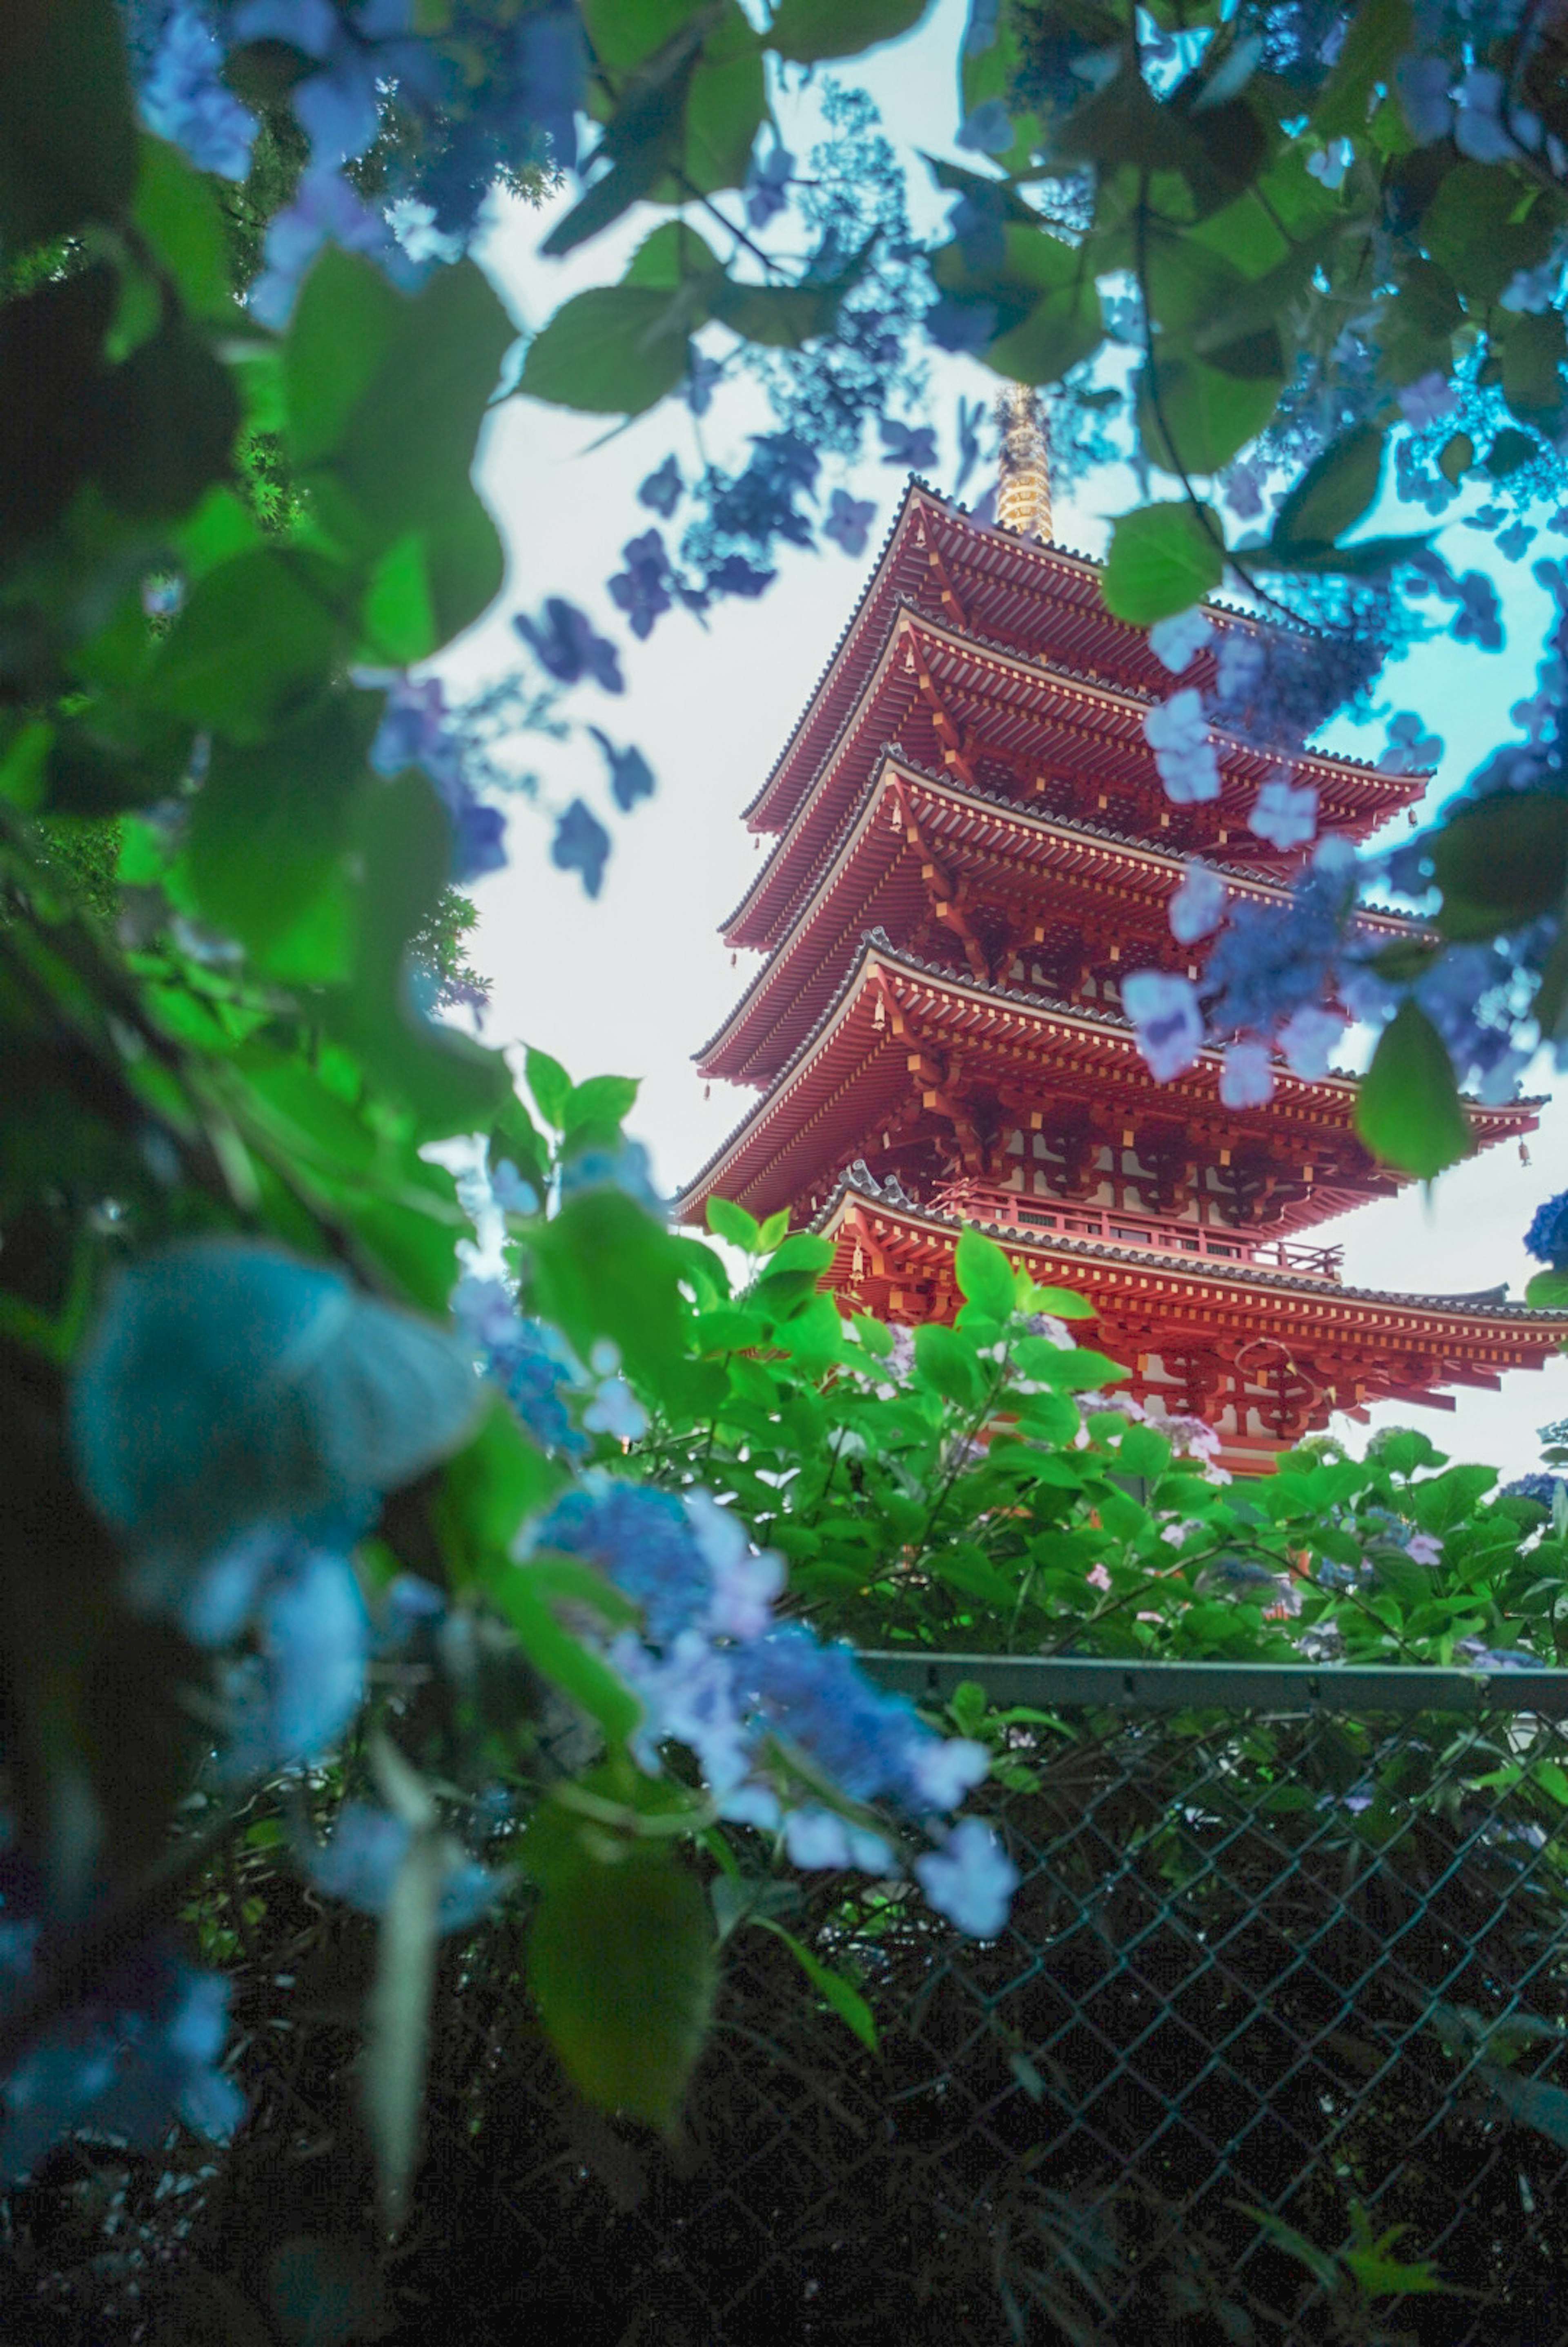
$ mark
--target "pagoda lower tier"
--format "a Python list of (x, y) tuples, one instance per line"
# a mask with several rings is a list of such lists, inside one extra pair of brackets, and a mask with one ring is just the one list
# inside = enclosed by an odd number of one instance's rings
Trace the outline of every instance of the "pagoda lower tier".
[[(1221, 1052), (1210, 1048), (1171, 1082), (1155, 1082), (1126, 1019), (930, 965), (871, 931), (820, 1019), (752, 1110), (678, 1200), (681, 1218), (698, 1222), (715, 1194), (764, 1215), (787, 1206), (799, 1221), (821, 1212), (843, 1167), (862, 1160), (879, 1181), (894, 1174), (907, 1194), (924, 1201), (954, 1179), (990, 1184), (1030, 1200), (1149, 1214), (1206, 1230), (1284, 1235), (1398, 1191), (1410, 1178), (1373, 1159), (1355, 1133), (1356, 1082), (1346, 1075), (1307, 1081), (1280, 1067), (1268, 1104), (1234, 1110), (1220, 1100)], [(1478, 1147), (1533, 1131), (1539, 1102), (1525, 1101), (1470, 1110)]]
[(1344, 1287), (1338, 1277), (1337, 1250), (1256, 1244), (1227, 1261), (1192, 1229), (1036, 1204), (997, 1193), (950, 1194), (945, 1207), (915, 1205), (859, 1168), (838, 1184), (814, 1225), (835, 1250), (826, 1283), (845, 1307), (907, 1326), (951, 1320), (962, 1301), (953, 1272), (957, 1239), (967, 1224), (985, 1229), (1037, 1284), (1071, 1289), (1092, 1307), (1095, 1319), (1074, 1323), (1074, 1336), (1126, 1366), (1127, 1382), (1115, 1389), (1159, 1414), (1199, 1416), (1220, 1435), (1220, 1460), (1234, 1472), (1261, 1472), (1277, 1453), (1327, 1428), (1334, 1411), (1364, 1421), (1371, 1403), (1390, 1402), (1453, 1409), (1449, 1386), (1497, 1389), (1504, 1371), (1539, 1368), (1568, 1340), (1568, 1315), (1508, 1304), (1500, 1289), (1478, 1296), (1427, 1296)]

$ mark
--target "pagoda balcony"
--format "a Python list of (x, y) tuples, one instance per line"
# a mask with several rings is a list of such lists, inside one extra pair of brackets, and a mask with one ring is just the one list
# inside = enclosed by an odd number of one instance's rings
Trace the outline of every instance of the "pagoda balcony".
[(1295, 1277), (1341, 1285), (1343, 1247), (1249, 1238), (1242, 1233), (1139, 1214), (1042, 1198), (972, 1180), (958, 1180), (932, 1191), (932, 1210), (1003, 1228), (1147, 1249), (1153, 1253), (1287, 1273)]

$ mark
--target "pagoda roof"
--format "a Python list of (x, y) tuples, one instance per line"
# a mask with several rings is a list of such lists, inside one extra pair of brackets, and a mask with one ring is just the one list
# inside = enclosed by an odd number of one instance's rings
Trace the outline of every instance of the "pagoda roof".
[[(861, 1136), (898, 1112), (924, 1081), (912, 1073), (925, 1055), (957, 1056), (986, 1082), (1014, 1085), (1048, 1070), (1133, 1113), (1158, 1112), (1218, 1127), (1310, 1161), (1327, 1135), (1367, 1165), (1367, 1179), (1349, 1188), (1324, 1183), (1287, 1224), (1316, 1221), (1403, 1185), (1410, 1177), (1375, 1164), (1354, 1136), (1355, 1079), (1338, 1073), (1312, 1081), (1279, 1070), (1273, 1101), (1255, 1110), (1229, 1110), (1218, 1100), (1222, 1051), (1205, 1046), (1194, 1065), (1166, 1084), (1156, 1085), (1125, 1018), (1014, 988), (1002, 989), (926, 963), (872, 931), (817, 1021), (765, 1093), (680, 1195), (677, 1212), (689, 1221), (715, 1194), (766, 1213), (799, 1196), (860, 1153)], [(1539, 1101), (1471, 1107), (1471, 1126), (1479, 1147), (1534, 1129)]]
[[(938, 607), (950, 621), (982, 643), (1013, 651), (1081, 682), (1106, 682), (1135, 695), (1142, 709), (1172, 691), (1173, 677), (1151, 649), (1146, 630), (1116, 619), (1105, 610), (1099, 588), (1103, 567), (1082, 553), (977, 522), (961, 507), (911, 477), (862, 593), (777, 763), (743, 815), (754, 831), (783, 831), (798, 813), (872, 672), (901, 605)], [(1203, 606), (1222, 630), (1277, 634), (1283, 624), (1207, 600)], [(1198, 654), (1182, 679), (1186, 683), (1212, 682), (1213, 654)], [(1359, 761), (1340, 758), (1335, 765), (1370, 775), (1379, 771)], [(1419, 795), (1429, 777), (1422, 774), (1410, 795)]]
[(1130, 794), (1148, 811), (1150, 835), (1168, 834), (1189, 849), (1227, 844), (1250, 866), (1279, 864), (1280, 854), (1246, 830), (1247, 815), (1263, 782), (1292, 776), (1319, 789), (1321, 827), (1359, 835), (1376, 825), (1425, 788), (1420, 777), (1390, 775), (1357, 763), (1313, 753), (1294, 756), (1261, 749), (1218, 731), (1212, 734), (1223, 775), (1220, 798), (1203, 808), (1173, 807), (1166, 796), (1143, 726), (1154, 696), (1066, 675), (1003, 645), (967, 634), (901, 602), (857, 695), (781, 836), (749, 890), (721, 928), (731, 946), (770, 948), (785, 933), (830, 858), (888, 748), (902, 752), (899, 730), (914, 716), (930, 723), (927, 685), (942, 699), (954, 724), (977, 710), (984, 714), (984, 755), (1019, 758), (1072, 779), (1078, 788)]
[[(911, 817), (951, 877), (1031, 897), (1074, 890), (1124, 910), (1130, 900), (1148, 907), (1152, 926), (1166, 930), (1167, 903), (1182, 884), (1186, 860), (1172, 848), (1145, 843), (1080, 819), (1033, 812), (1017, 802), (931, 774), (910, 760), (885, 753), (867, 780), (851, 828), (783, 938), (719, 1030), (694, 1056), (703, 1075), (763, 1084), (777, 1073), (831, 999), (866, 931), (879, 926), (897, 938), (931, 912), (920, 853), (907, 838)], [(1235, 895), (1257, 903), (1288, 903), (1287, 884), (1231, 865), (1214, 863)], [(1369, 933), (1390, 936), (1414, 934), (1420, 926), (1392, 913), (1368, 914), (1362, 925)]]
[(1541, 1366), (1568, 1337), (1568, 1311), (1535, 1309), (1498, 1296), (1410, 1294), (1349, 1286), (1250, 1265), (1195, 1264), (1190, 1258), (1067, 1236), (1046, 1237), (890, 1198), (846, 1174), (811, 1226), (835, 1243), (835, 1258), (827, 1278), (835, 1291), (853, 1295), (865, 1276), (853, 1268), (855, 1247), (877, 1247), (898, 1274), (952, 1285), (953, 1249), (964, 1227), (982, 1227), (1041, 1284), (1064, 1286), (1081, 1295), (1113, 1330), (1154, 1350), (1186, 1340), (1234, 1345), (1262, 1335), (1283, 1349), (1352, 1364), (1369, 1398), (1423, 1399), (1423, 1389), (1444, 1382), (1492, 1386), (1506, 1368)]

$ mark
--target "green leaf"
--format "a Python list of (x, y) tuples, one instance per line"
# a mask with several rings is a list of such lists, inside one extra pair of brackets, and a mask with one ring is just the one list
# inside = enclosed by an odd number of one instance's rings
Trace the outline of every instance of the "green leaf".
[(1427, 840), (1434, 877), (1444, 897), (1437, 925), (1446, 937), (1461, 939), (1489, 938), (1520, 927), (1559, 904), (1568, 883), (1568, 799), (1543, 792), (1505, 792), (1477, 803), (1459, 805)]
[(195, 909), (215, 928), (246, 943), (262, 968), (283, 979), (329, 983), (346, 977), (351, 963), (352, 931), (346, 856), (351, 842), (355, 802), (372, 782), (365, 760), (369, 733), (361, 710), (335, 701), (306, 722), (253, 748), (217, 739), (202, 789), (192, 803), (188, 840), (180, 869), (188, 876)]
[(1019, 323), (997, 336), (981, 354), (985, 364), (1008, 381), (1040, 386), (1058, 381), (1098, 347), (1105, 329), (1098, 289), (1083, 266), (1069, 281), (1043, 294)]
[(640, 242), (622, 279), (622, 284), (672, 292), (693, 279), (704, 281), (723, 280), (725, 269), (705, 239), (683, 219), (664, 222)]
[(765, 37), (767, 46), (784, 57), (805, 64), (861, 55), (882, 43), (898, 39), (912, 29), (925, 14), (931, 0), (857, 0), (853, 8), (846, 8), (842, 0), (782, 0)]
[(557, 1131), (565, 1130), (574, 1087), (564, 1067), (551, 1056), (531, 1046), (525, 1048), (524, 1072), (531, 1093), (545, 1122)]
[(996, 1571), (977, 1543), (962, 1542), (930, 1554), (923, 1560), (922, 1568), (947, 1585), (1009, 1615), (1017, 1605), (1019, 1593), (1017, 1585)]
[(1330, 543), (1354, 526), (1371, 507), (1378, 494), (1383, 458), (1383, 435), (1376, 425), (1355, 424), (1322, 452), (1290, 492), (1278, 511), (1272, 531), (1276, 551), (1289, 543)]
[(1224, 529), (1211, 506), (1196, 510), (1185, 500), (1158, 503), (1124, 515), (1115, 524), (1109, 553), (1101, 580), (1102, 597), (1108, 610), (1115, 617), (1145, 628), (1191, 608), (1218, 587), (1224, 575)]
[(438, 649), (443, 639), (433, 604), (423, 535), (412, 531), (394, 542), (378, 560), (370, 577), (360, 610), (368, 653), (383, 665), (404, 666), (416, 662)]
[(9, 0), (0, 27), (0, 236), (10, 257), (92, 220), (115, 221), (131, 202), (137, 167), (137, 140), (120, 12), (111, 0)]
[(1447, 171), (1420, 220), (1420, 237), (1427, 252), (1462, 295), (1486, 304), (1497, 300), (1516, 271), (1532, 269), (1546, 256), (1555, 228), (1554, 207), (1542, 202), (1522, 209), (1520, 183), (1512, 170), (1462, 159)]
[[(542, 251), (559, 257), (607, 227), (640, 198), (650, 196), (687, 144), (687, 118), (701, 51), (726, 12), (724, 0), (710, 0), (708, 5), (650, 6), (620, 15), (600, 0), (585, 13), (587, 30), (600, 65), (625, 73), (598, 152), (613, 164), (545, 239)], [(760, 56), (752, 36), (751, 47), (759, 72)]]
[(1406, 999), (1383, 1032), (1357, 1098), (1356, 1126), (1361, 1140), (1382, 1161), (1427, 1180), (1470, 1153), (1473, 1141), (1446, 1047), (1431, 1021), (1411, 999)]
[(152, 664), (146, 694), (151, 705), (243, 743), (258, 743), (321, 696), (342, 644), (341, 630), (308, 565), (298, 556), (270, 548), (222, 564), (199, 581)]
[(1483, 470), (1494, 479), (1504, 479), (1532, 461), (1543, 453), (1540, 443), (1533, 434), (1512, 427), (1506, 427), (1497, 434), (1483, 462)]
[(591, 1132), (606, 1136), (616, 1133), (636, 1104), (640, 1087), (639, 1080), (616, 1075), (595, 1076), (572, 1088), (565, 1105), (564, 1130), (569, 1134)]
[(956, 1276), (961, 1291), (980, 1315), (1001, 1322), (1010, 1318), (1014, 1309), (1018, 1279), (1006, 1255), (998, 1244), (972, 1227), (966, 1227), (959, 1237), (955, 1255)]
[(972, 1409), (983, 1399), (986, 1378), (975, 1357), (974, 1346), (953, 1329), (936, 1324), (927, 1324), (916, 1328), (914, 1339), (917, 1368), (921, 1379), (944, 1399)]
[(762, 1254), (759, 1225), (755, 1217), (738, 1204), (714, 1195), (707, 1202), (706, 1215), (708, 1227), (718, 1236), (750, 1254)]
[(706, 2034), (717, 1986), (713, 1929), (697, 1878), (670, 1854), (596, 1832), (555, 1803), (547, 1803), (530, 1826), (521, 1855), (542, 1892), (526, 1940), (526, 1979), (552, 2045), (570, 2079), (589, 2102), (664, 2129), (673, 2125)]
[(1391, 81), (1395, 63), (1412, 40), (1410, 0), (1364, 0), (1350, 15), (1348, 32), (1338, 58), (1312, 112), (1312, 128), (1324, 139), (1340, 136), (1355, 137), (1364, 130), (1374, 84)]
[(433, 1513), (457, 1585), (462, 1587), (471, 1561), (484, 1555), (509, 1556), (511, 1545), (525, 1519), (549, 1506), (566, 1477), (566, 1471), (547, 1459), (529, 1437), (504, 1395), (497, 1389), (490, 1398), (487, 1412), (473, 1441), (445, 1462)]
[(744, 339), (764, 346), (799, 350), (830, 331), (849, 286), (847, 282), (762, 288), (727, 280), (709, 291), (708, 306), (712, 316)]
[(686, 295), (632, 285), (593, 289), (567, 301), (530, 344), (519, 388), (542, 401), (591, 413), (640, 415), (678, 386), (688, 369), (688, 335), (702, 316)]
[(1095, 1317), (1095, 1307), (1078, 1293), (1053, 1286), (1030, 1285), (1022, 1308), (1068, 1320)]
[(769, 1917), (759, 1915), (755, 1919), (760, 1927), (770, 1931), (788, 1946), (808, 1980), (840, 2019), (873, 2055), (880, 2051), (875, 2019), (866, 2000), (841, 1972), (822, 1963), (797, 1939)]
[(1568, 1309), (1568, 1271), (1551, 1267), (1533, 1273), (1527, 1285), (1524, 1301), (1532, 1308), (1555, 1310)]
[(418, 2153), (430, 2019), (439, 1935), (437, 1919), (443, 1886), (456, 1848), (446, 1836), (431, 1827), (413, 1830), (390, 1894), (379, 1930), (375, 1976), (366, 1999), (361, 2087), (366, 2122), (375, 2156), (382, 2215), (390, 2229), (402, 2225)]
[(1269, 423), (1283, 385), (1283, 373), (1270, 363), (1257, 373), (1235, 373), (1195, 359), (1160, 358), (1151, 381), (1147, 367), (1139, 378), (1137, 410), (1139, 432), (1148, 458), (1164, 471), (1202, 476), (1217, 472)]
[(1521, 422), (1553, 433), (1560, 421), (1564, 397), (1563, 361), (1568, 360), (1568, 337), (1561, 312), (1552, 308), (1539, 313), (1522, 313), (1510, 318), (1502, 338), (1502, 391), (1509, 406)]
[(283, 354), (288, 450), (295, 466), (307, 470), (331, 456), (345, 443), (357, 408), (382, 367), (397, 333), (399, 294), (369, 259), (329, 246), (307, 274), (295, 308)]
[(184, 305), (195, 315), (222, 323), (234, 323), (237, 317), (222, 207), (212, 180), (197, 170), (180, 149), (160, 138), (144, 136), (139, 142), (134, 214), (136, 224), (178, 285)]
[(782, 1208), (769, 1217), (761, 1224), (759, 1240), (759, 1253), (770, 1256), (788, 1235), (790, 1216), (789, 1208)]

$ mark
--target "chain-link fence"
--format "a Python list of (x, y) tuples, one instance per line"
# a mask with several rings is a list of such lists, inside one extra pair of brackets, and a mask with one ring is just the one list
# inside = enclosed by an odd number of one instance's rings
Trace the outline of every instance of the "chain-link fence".
[(372, 1930), (269, 1876), (267, 1923), (238, 2001), (252, 2116), (160, 2284), (149, 2271), (142, 2317), (101, 2336), (253, 2337), (216, 2324), (214, 2290), (263, 2307), (280, 2242), (331, 2238), (356, 2324), (331, 2338), (574, 2341), (575, 2347), (750, 2347), (750, 2342), (1259, 2342), (1411, 2338), (1446, 2347), (1563, 2347), (1568, 2327), (1568, 1672), (1519, 1672), (1486, 1684), (1462, 1673), (878, 1656), (872, 1673), (939, 1706), (967, 1679), (1013, 1712), (1001, 1778), (982, 1797), (1023, 1873), (1008, 1931), (996, 1943), (962, 1942), (904, 1886), (768, 1875), (758, 1846), (757, 1912), (857, 1983), (879, 2031), (874, 2052), (811, 1990), (788, 1942), (751, 1921), (728, 1936), (719, 2017), (677, 2141), (667, 2145), (577, 2104), (527, 2017), (516, 1918), (445, 1952), (433, 2052), (428, 2147), (412, 2230), (380, 2270), (354, 2093), (352, 1996), (370, 1963)]

